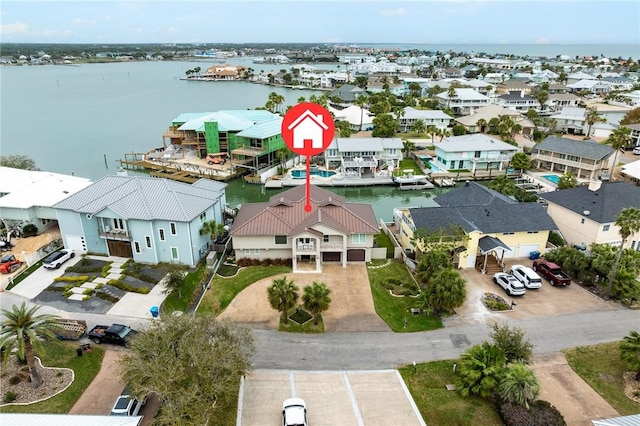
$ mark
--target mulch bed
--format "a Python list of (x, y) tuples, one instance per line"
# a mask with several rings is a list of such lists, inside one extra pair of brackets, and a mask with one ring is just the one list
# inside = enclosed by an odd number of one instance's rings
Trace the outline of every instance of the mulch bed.
[[(16, 357), (12, 356), (7, 362), (7, 366), (0, 378), (1, 399), (0, 403), (4, 405), (7, 392), (13, 392), (17, 396), (11, 403), (30, 403), (51, 397), (60, 392), (73, 382), (73, 371), (66, 368), (50, 368), (42, 367), (38, 359), (36, 359), (36, 367), (39, 372), (43, 382), (41, 386), (35, 388), (31, 386), (27, 365), (19, 364)], [(23, 378), (19, 383), (12, 385), (9, 380), (17, 375)]]

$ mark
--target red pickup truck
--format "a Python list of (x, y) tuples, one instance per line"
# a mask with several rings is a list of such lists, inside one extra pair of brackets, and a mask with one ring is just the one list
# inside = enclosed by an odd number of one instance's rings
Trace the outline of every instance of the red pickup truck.
[(552, 262), (550, 262), (544, 259), (536, 259), (533, 263), (532, 269), (537, 272), (541, 275), (549, 280), (552, 286), (566, 286), (571, 284), (571, 278), (565, 273), (561, 270), (560, 266)]

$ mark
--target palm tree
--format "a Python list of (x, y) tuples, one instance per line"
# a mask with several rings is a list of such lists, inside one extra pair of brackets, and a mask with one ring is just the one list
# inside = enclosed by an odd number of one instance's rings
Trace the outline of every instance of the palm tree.
[(426, 129), (424, 121), (420, 119), (419, 119), (413, 124), (412, 129), (412, 130), (419, 134), (423, 133)]
[[(6, 319), (0, 324), (0, 348), (8, 355), (15, 347), (17, 350), (17, 355), (19, 359), (26, 359), (29, 370), (32, 386), (37, 387), (42, 384), (42, 380), (36, 366), (35, 361), (34, 348), (42, 354), (43, 348), (38, 336), (41, 336), (53, 341), (58, 341), (50, 327), (58, 321), (58, 317), (49, 314), (35, 315), (41, 306), (34, 306), (28, 309), (23, 301), (20, 307), (13, 305), (11, 310), (6, 309), (2, 309), (2, 314)], [(5, 354), (5, 362), (10, 358)]]
[(404, 155), (404, 158), (408, 158), (410, 152), (416, 149), (415, 143), (414, 143), (408, 140), (404, 140), (402, 141), (403, 145), (401, 151)]
[(620, 345), (620, 353), (621, 359), (627, 362), (630, 368), (636, 371), (635, 381), (640, 381), (640, 333), (636, 331), (631, 331), (629, 335), (624, 337)]
[(450, 107), (451, 102), (454, 97), (456, 96), (456, 88), (452, 85), (451, 84), (447, 90), (447, 96), (448, 98), (447, 107)]
[(485, 341), (481, 344), (475, 345), (471, 347), (461, 355), (460, 361), (457, 367), (455, 381), (457, 389), (462, 396), (468, 396), (471, 394), (477, 394), (486, 397), (490, 396), (497, 390), (504, 373), (503, 365), (505, 361), (503, 352), (499, 348)]
[(588, 125), (588, 130), (585, 139), (588, 139), (591, 135), (591, 131), (592, 127), (595, 123), (602, 122), (606, 122), (606, 119), (600, 116), (600, 115), (596, 108), (591, 107), (586, 109), (585, 121)]
[(612, 268), (610, 272), (609, 281), (607, 291), (607, 298), (610, 297), (613, 285), (622, 253), (627, 239), (632, 235), (640, 231), (640, 208), (634, 207), (629, 207), (621, 210), (615, 221), (615, 225), (619, 227), (619, 234), (622, 238), (622, 240), (619, 248)]
[(492, 189), (502, 194), (507, 196), (514, 195), (516, 188), (515, 182), (506, 175), (500, 175), (494, 180), (490, 182), (488, 186)]
[(215, 241), (218, 236), (224, 235), (224, 223), (218, 223), (214, 220), (210, 220), (212, 221), (207, 221), (203, 223), (199, 231), (199, 235), (210, 235), (211, 240)]
[(439, 131), (437, 127), (433, 125), (429, 125), (428, 127), (427, 125), (426, 133), (431, 136), (432, 144), (435, 144), (435, 140), (434, 139), (437, 134), (438, 136)]
[(615, 169), (619, 152), (624, 152), (624, 149), (629, 146), (632, 142), (631, 133), (631, 129), (627, 127), (622, 126), (612, 131), (612, 133), (608, 140), (608, 142), (615, 151), (615, 155), (614, 159), (613, 168)]
[(447, 129), (443, 129), (439, 131), (439, 134), (440, 138), (439, 142), (443, 142), (441, 141), (446, 137), (452, 136), (451, 135), (451, 131)]
[(288, 317), (287, 312), (296, 305), (298, 298), (298, 292), (299, 288), (294, 284), (293, 280), (289, 281), (286, 276), (273, 280), (272, 286), (268, 287), (267, 290), (269, 302), (272, 308), (282, 313), (282, 315), (285, 324), (288, 324)]
[(436, 316), (445, 311), (448, 311), (460, 306), (464, 303), (466, 296), (466, 285), (465, 281), (455, 269), (451, 268), (447, 268), (438, 272), (429, 279), (429, 284), (425, 290), (429, 303), (433, 310)]
[(358, 98), (354, 101), (354, 105), (358, 106), (360, 109), (360, 122), (359, 131), (362, 131), (364, 109), (364, 107), (367, 103), (367, 99), (365, 95), (361, 95), (357, 97)]
[(528, 169), (531, 165), (531, 161), (530, 157), (526, 154), (522, 152), (518, 152), (513, 155), (511, 161), (511, 165), (516, 169), (520, 170), (521, 175), (524, 169)]
[(283, 173), (283, 175), (286, 167), (286, 163), (289, 157), (291, 151), (290, 151), (288, 147), (284, 146), (276, 151), (276, 155), (279, 160), (280, 161)]
[(509, 402), (517, 405), (524, 406), (528, 411), (530, 404), (536, 400), (539, 394), (539, 384), (534, 371), (527, 368), (524, 363), (509, 364), (499, 385), (499, 390), (500, 398), (505, 402)]
[(303, 307), (314, 315), (314, 325), (318, 325), (320, 314), (328, 309), (331, 299), (329, 295), (332, 291), (323, 283), (314, 281), (311, 286), (304, 287), (304, 293), (302, 297), (303, 303)]
[(497, 133), (497, 129), (500, 123), (500, 119), (498, 117), (494, 117), (490, 119), (488, 123), (489, 129), (489, 133), (493, 134)]
[(481, 118), (476, 123), (476, 125), (481, 133), (484, 133), (485, 128), (487, 124), (487, 122), (485, 119)]

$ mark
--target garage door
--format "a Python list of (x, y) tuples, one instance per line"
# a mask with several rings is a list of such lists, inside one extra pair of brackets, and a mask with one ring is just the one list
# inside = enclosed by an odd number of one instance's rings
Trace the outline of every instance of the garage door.
[(77, 254), (82, 253), (86, 253), (87, 249), (85, 240), (83, 236), (67, 235), (66, 238), (66, 248), (73, 250)]
[(533, 251), (539, 251), (539, 245), (537, 244), (533, 244), (531, 245), (524, 245), (520, 246), (518, 254), (518, 257), (529, 257), (530, 253)]
[(323, 262), (340, 262), (341, 260), (341, 252), (323, 252), (322, 254), (322, 258)]
[(347, 255), (347, 261), (365, 261), (365, 250), (361, 249), (355, 249), (353, 250), (348, 250)]
[(107, 240), (108, 247), (110, 256), (113, 256), (129, 258), (133, 258), (132, 248), (130, 243), (126, 241), (112, 240)]

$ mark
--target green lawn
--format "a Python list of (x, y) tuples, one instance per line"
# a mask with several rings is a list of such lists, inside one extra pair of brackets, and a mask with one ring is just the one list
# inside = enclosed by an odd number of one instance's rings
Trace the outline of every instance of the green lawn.
[(614, 342), (598, 345), (573, 348), (563, 351), (572, 369), (609, 403), (623, 416), (640, 413), (640, 405), (626, 397), (624, 393), (623, 372), (630, 370), (620, 358), (619, 351), (619, 342)]
[(206, 265), (201, 263), (196, 270), (186, 275), (182, 287), (180, 294), (176, 291), (169, 294), (162, 304), (161, 308), (161, 312), (166, 313), (170, 313), (176, 311), (186, 312), (192, 301), (192, 298), (195, 290), (198, 285), (202, 284), (206, 273)]
[(450, 391), (446, 389), (445, 385), (454, 383), (453, 374), (453, 360), (439, 361), (417, 365), (415, 374), (413, 366), (404, 367), (399, 370), (423, 418), (427, 425), (444, 425), (448, 426), (481, 425), (485, 426), (502, 425), (503, 423), (492, 403), (478, 396), (463, 397), (456, 391)]
[(68, 413), (72, 407), (100, 370), (101, 365), (104, 354), (104, 349), (93, 345), (90, 353), (85, 352), (83, 356), (77, 356), (76, 349), (79, 343), (67, 341), (59, 343), (53, 342), (43, 342), (45, 354), (40, 357), (45, 367), (54, 367), (69, 368), (73, 370), (75, 378), (72, 384), (63, 392), (45, 401), (25, 406), (10, 406), (1, 408), (0, 412), (25, 413)]
[(385, 247), (387, 250), (386, 258), (393, 258), (394, 252), (394, 246), (390, 238), (385, 232), (382, 231), (374, 236), (374, 240), (378, 247)]
[(216, 315), (220, 314), (229, 304), (238, 293), (250, 285), (262, 279), (273, 276), (292, 272), (292, 268), (285, 266), (255, 266), (241, 269), (236, 276), (230, 278), (226, 278), (216, 275), (212, 281), (211, 287), (206, 293), (198, 309), (197, 313), (212, 313)]
[(411, 332), (431, 330), (437, 329), (442, 327), (442, 323), (438, 318), (424, 314), (414, 315), (410, 312), (411, 308), (419, 307), (419, 303), (415, 298), (407, 297), (394, 297), (381, 285), (386, 278), (394, 278), (406, 282), (413, 280), (403, 263), (394, 260), (390, 264), (384, 267), (373, 269), (368, 269), (368, 274), (375, 307), (377, 313), (387, 324), (394, 332)]
[(402, 159), (400, 162), (399, 167), (398, 169), (399, 173), (403, 173), (404, 170), (413, 170), (414, 174), (422, 174), (421, 170), (417, 164), (413, 159)]

